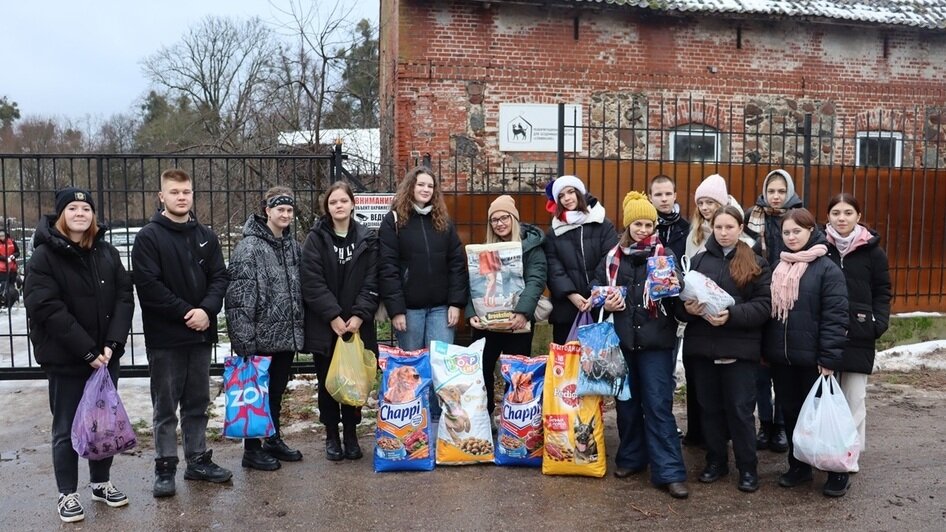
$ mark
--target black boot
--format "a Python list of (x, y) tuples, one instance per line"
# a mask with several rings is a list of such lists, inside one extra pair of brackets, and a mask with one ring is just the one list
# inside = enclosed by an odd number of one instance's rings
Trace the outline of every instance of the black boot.
[(841, 497), (846, 494), (850, 486), (849, 477), (849, 473), (837, 473), (829, 472), (828, 475), (827, 480), (823, 488), (823, 495), (831, 497)]
[(294, 462), (302, 460), (302, 452), (291, 448), (284, 442), (279, 434), (264, 439), (263, 450), (279, 460), (284, 461)]
[(757, 450), (763, 450), (769, 448), (770, 439), (769, 435), (771, 431), (772, 423), (770, 422), (761, 422), (759, 430), (757, 434), (757, 438), (756, 442), (757, 446)]
[(167, 497), (175, 495), (176, 491), (175, 481), (176, 469), (179, 460), (176, 456), (166, 458), (157, 458), (155, 461), (155, 478), (153, 486), (153, 496), (157, 498), (162, 497)]
[(360, 447), (356, 430), (357, 425), (353, 424), (343, 424), (343, 432), (344, 454), (346, 459), (355, 460), (362, 458), (363, 454)]
[(325, 447), (326, 453), (326, 458), (331, 461), (341, 461), (345, 457), (341, 447), (340, 437), (337, 425), (326, 425), (326, 443)]
[(273, 456), (264, 449), (245, 449), (242, 460), (242, 466), (248, 468), (264, 471), (273, 471), (278, 470), (281, 466), (280, 462)]
[(221, 483), (229, 481), (232, 476), (232, 472), (215, 464), (212, 460), (212, 450), (206, 450), (203, 452), (187, 457), (187, 466), (184, 473), (185, 480), (203, 480), (216, 483)]
[(791, 465), (788, 471), (779, 477), (778, 484), (782, 487), (790, 488), (812, 480), (812, 471), (810, 466), (806, 464), (798, 464), (796, 465)]
[(784, 425), (780, 424), (773, 424), (771, 428), (768, 447), (771, 452), (782, 453), (787, 451), (789, 447), (789, 440)]

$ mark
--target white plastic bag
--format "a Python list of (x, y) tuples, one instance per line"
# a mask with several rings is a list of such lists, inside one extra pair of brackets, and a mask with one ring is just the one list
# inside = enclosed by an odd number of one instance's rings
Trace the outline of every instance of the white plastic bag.
[(689, 259), (685, 256), (683, 263), (684, 269), (683, 288), (679, 296), (682, 301), (694, 300), (704, 305), (704, 315), (715, 316), (735, 304), (734, 298), (711, 279), (698, 271), (689, 269)]
[[(817, 379), (802, 406), (793, 435), (794, 456), (799, 460), (823, 471), (840, 473), (856, 471), (861, 446), (856, 426), (848, 404), (837, 380), (833, 375)], [(821, 389), (821, 397), (816, 396)]]

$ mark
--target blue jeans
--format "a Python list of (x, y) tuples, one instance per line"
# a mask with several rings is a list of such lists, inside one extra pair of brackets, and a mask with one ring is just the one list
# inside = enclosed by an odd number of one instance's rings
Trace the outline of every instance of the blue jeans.
[(631, 351), (621, 348), (630, 370), (632, 399), (625, 401), (616, 401), (617, 422), (620, 440), (615, 462), (618, 467), (639, 471), (650, 465), (651, 482), (657, 486), (686, 481), (686, 472), (682, 456), (680, 440), (676, 431), (677, 425), (672, 411), (674, 386), (675, 353), (671, 350), (653, 350)]
[[(430, 347), (431, 341), (440, 341), (453, 344), (455, 329), (448, 326), (448, 306), (439, 306), (429, 308), (415, 309), (407, 309), (405, 315), (407, 324), (405, 331), (395, 331), (399, 347), (404, 350), (411, 351)], [(431, 415), (434, 421), (439, 421), (442, 410), (432, 386), (430, 396)]]

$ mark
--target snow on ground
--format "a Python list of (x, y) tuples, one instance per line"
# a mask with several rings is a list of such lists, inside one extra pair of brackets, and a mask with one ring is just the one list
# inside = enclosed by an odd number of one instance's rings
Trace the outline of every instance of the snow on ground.
[(920, 343), (898, 346), (882, 351), (877, 352), (874, 368), (877, 371), (909, 371), (926, 368), (935, 369), (946, 369), (946, 340), (934, 340)]

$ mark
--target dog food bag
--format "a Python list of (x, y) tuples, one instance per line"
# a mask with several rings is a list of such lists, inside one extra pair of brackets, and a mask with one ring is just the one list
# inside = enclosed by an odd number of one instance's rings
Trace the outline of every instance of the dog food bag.
[(675, 273), (676, 263), (674, 256), (670, 255), (651, 256), (647, 260), (647, 269), (648, 277), (646, 283), (646, 288), (649, 298), (654, 301), (669, 297), (677, 296), (681, 290), (679, 285), (675, 286), (671, 283), (671, 279)]
[(497, 465), (537, 467), (542, 466), (543, 446), (542, 395), (547, 356), (531, 357), (504, 354), (500, 356), (500, 369), (506, 384), (506, 391), (503, 398), (496, 452), (496, 461)]
[(453, 345), (438, 341), (431, 342), (430, 357), (432, 367), (434, 390), (438, 397), (443, 410), (438, 427), (435, 456), (437, 464), (462, 465), (494, 461), (493, 444), (482, 365), (485, 337), (466, 347)]
[(573, 343), (562, 345), (551, 343), (548, 357), (543, 395), (544, 452), (542, 466), (543, 475), (573, 475), (603, 477), (606, 473), (606, 459), (602, 400), (601, 396), (578, 396), (577, 389), (581, 351), (580, 345)]
[(626, 298), (627, 292), (627, 286), (594, 285), (591, 287), (590, 298), (593, 309), (595, 308), (603, 306), (608, 295), (613, 292), (619, 292), (622, 297)]
[(429, 394), (431, 383), (431, 369), (428, 349), (408, 352), (386, 346), (379, 346), (379, 366), (383, 372), (379, 391), (374, 466), (375, 472), (420, 470), (427, 471), (434, 469), (434, 456), (429, 444), (431, 436)]

